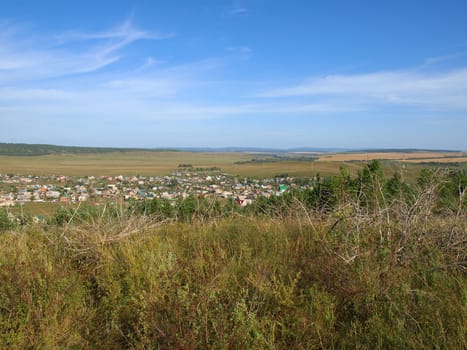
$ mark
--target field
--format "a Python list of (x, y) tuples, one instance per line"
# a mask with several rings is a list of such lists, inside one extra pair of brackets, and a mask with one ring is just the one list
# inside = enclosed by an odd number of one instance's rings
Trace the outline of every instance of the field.
[(91, 175), (167, 175), (181, 164), (191, 164), (195, 167), (211, 167), (215, 166), (222, 167), (233, 164), (238, 161), (251, 159), (250, 155), (233, 153), (224, 154), (218, 153), (163, 152), (117, 152), (113, 153), (75, 154), (52, 155), (28, 157), (20, 156), (0, 156), (0, 172), (9, 172), (17, 174), (60, 175), (80, 176)]
[(414, 151), (410, 152), (350, 152), (342, 153), (324, 154), (320, 155), (320, 161), (366, 161), (374, 159), (383, 160), (396, 160), (401, 161), (424, 162), (463, 162), (467, 161), (467, 153), (463, 152), (442, 152), (420, 151)]
[[(38, 175), (67, 175), (74, 176), (97, 175), (138, 175), (155, 176), (167, 175), (179, 168), (179, 164), (190, 164), (196, 168), (204, 168), (217, 167), (223, 171), (235, 175), (253, 177), (272, 177), (276, 175), (286, 173), (291, 176), (315, 176), (318, 172), (322, 175), (335, 175), (343, 164), (352, 174), (356, 174), (369, 159), (386, 159), (382, 164), (385, 174), (390, 175), (401, 170), (401, 162), (396, 160), (406, 159), (403, 171), (406, 178), (411, 179), (424, 165), (414, 164), (418, 162), (431, 163), (465, 162), (460, 166), (465, 167), (467, 158), (464, 153), (419, 152), (405, 153), (400, 152), (376, 153), (357, 153), (321, 154), (318, 161), (295, 160), (293, 156), (286, 160), (275, 159), (268, 155), (261, 155), (246, 153), (221, 153), (177, 152), (173, 151), (157, 152), (134, 151), (130, 152), (96, 153), (92, 154), (68, 154), (37, 156), (0, 156), (0, 173), (11, 173), (25, 175), (33, 174)], [(248, 162), (255, 158), (267, 159), (267, 162)]]
[[(64, 203), (54, 202), (26, 202), (22, 207), (18, 205), (9, 209), (9, 211), (15, 215), (20, 215), (22, 211), (25, 215), (37, 215), (37, 216), (41, 215), (46, 217), (52, 215), (60, 206), (64, 206)], [(77, 206), (70, 204), (65, 204), (66, 207)]]
[(456, 162), (463, 163), (467, 162), (467, 157), (446, 157), (442, 158), (432, 158), (414, 159), (410, 159), (406, 160), (406, 162), (411, 163), (454, 163)]

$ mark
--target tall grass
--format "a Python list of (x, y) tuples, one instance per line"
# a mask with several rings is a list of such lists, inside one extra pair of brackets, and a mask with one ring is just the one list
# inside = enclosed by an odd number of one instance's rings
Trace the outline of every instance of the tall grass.
[(372, 174), (365, 184), (366, 188), (348, 183), (344, 175), (334, 187), (343, 189), (342, 195), (332, 198), (337, 192), (321, 188), (312, 202), (309, 196), (284, 197), (277, 203), (263, 203), (256, 209), (217, 217), (193, 216), (188, 220), (161, 220), (161, 216), (133, 215), (118, 210), (107, 215), (101, 211), (74, 224), (70, 218), (59, 224), (18, 227), (0, 234), (0, 348), (22, 349), (53, 348), (98, 349), (381, 349), (467, 349), (467, 250), (464, 188), (458, 191), (458, 201), (439, 206), (443, 191), (449, 191), (437, 174), (427, 174), (417, 190), (396, 186), (400, 190), (388, 192), (383, 189), (388, 184)]

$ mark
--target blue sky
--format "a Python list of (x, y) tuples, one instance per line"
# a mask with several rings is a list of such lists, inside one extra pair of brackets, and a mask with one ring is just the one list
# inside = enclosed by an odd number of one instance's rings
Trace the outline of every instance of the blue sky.
[(244, 146), (289, 148), (302, 146), (360, 148), (397, 147), (467, 149), (467, 1), (406, 0), (402, 1), (297, 1), (252, 0), (248, 1), (41, 1), (13, 1), (2, 3), (0, 14), (0, 142), (49, 143), (67, 145), (155, 147), (205, 147)]

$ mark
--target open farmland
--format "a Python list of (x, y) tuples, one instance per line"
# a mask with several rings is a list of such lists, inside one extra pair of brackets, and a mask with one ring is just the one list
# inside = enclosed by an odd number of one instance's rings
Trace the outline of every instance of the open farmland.
[(50, 175), (57, 174), (75, 176), (96, 175), (132, 175), (136, 174), (147, 175), (165, 175), (171, 172), (181, 164), (190, 164), (196, 167), (222, 167), (233, 164), (238, 161), (248, 160), (252, 157), (248, 154), (232, 153), (202, 153), (180, 152), (120, 152), (114, 153), (74, 154), (52, 155), (28, 157), (0, 156), (0, 172), (8, 172), (20, 174), (27, 174)]
[[(426, 152), (420, 152), (407, 154), (394, 152), (388, 153), (358, 153), (322, 154), (318, 161), (294, 159), (294, 155), (284, 159), (279, 159), (267, 154), (256, 154), (236, 152), (227, 153), (205, 152), (187, 152), (165, 151), (161, 152), (141, 151), (126, 152), (81, 154), (59, 154), (35, 156), (0, 156), (0, 173), (9, 173), (25, 175), (66, 175), (70, 176), (129, 175), (160, 176), (167, 175), (179, 168), (179, 165), (191, 165), (195, 168), (209, 168), (216, 167), (229, 174), (248, 177), (264, 178), (286, 173), (290, 176), (306, 177), (314, 176), (318, 173), (325, 176), (338, 174), (341, 166), (346, 167), (352, 175), (356, 175), (366, 162), (373, 159), (380, 159), (384, 173), (389, 176), (402, 169), (407, 180), (414, 178), (421, 168), (429, 165), (415, 163), (459, 163), (467, 161), (467, 157), (457, 157), (459, 153), (448, 152), (435, 154)], [(405, 164), (402, 168), (399, 160), (406, 158)], [(263, 161), (250, 161), (258, 158)], [(467, 163), (461, 163), (462, 168)]]
[(411, 159), (407, 159), (406, 162), (411, 163), (447, 163), (445, 164), (452, 163), (466, 163), (467, 161), (467, 156), (462, 157), (462, 156), (458, 157), (454, 157), (436, 158)]
[(443, 152), (421, 151), (412, 151), (410, 152), (350, 152), (327, 154), (321, 154), (319, 157), (319, 161), (335, 161), (339, 162), (344, 161), (367, 161), (375, 159), (380, 160), (396, 160), (400, 161), (423, 162), (427, 161), (430, 162), (441, 162), (445, 163), (450, 162), (463, 162), (467, 161), (467, 152)]

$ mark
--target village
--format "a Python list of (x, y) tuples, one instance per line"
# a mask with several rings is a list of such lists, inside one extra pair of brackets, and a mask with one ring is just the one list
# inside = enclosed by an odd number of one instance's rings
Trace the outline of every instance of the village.
[(260, 196), (264, 197), (279, 196), (286, 191), (295, 188), (303, 189), (310, 188), (311, 181), (303, 179), (298, 180), (285, 174), (273, 178), (259, 179), (232, 176), (217, 169), (189, 168), (183, 167), (166, 176), (122, 176), (93, 176), (77, 177), (60, 175), (48, 176), (37, 176), (33, 175), (23, 176), (12, 174), (0, 174), (0, 207), (7, 207), (30, 202), (46, 202), (73, 203), (90, 201), (97, 202), (112, 200), (142, 200), (155, 198), (173, 200), (190, 196), (201, 197), (212, 197), (228, 199), (235, 199), (240, 206), (245, 206), (251, 203)]

